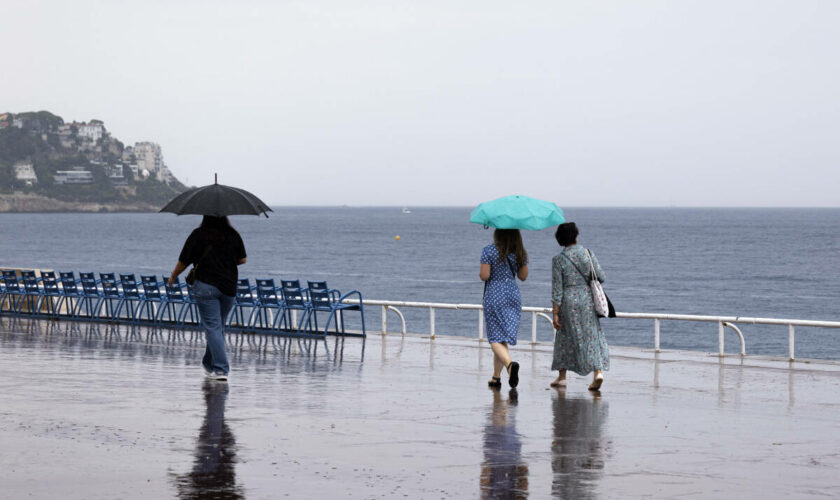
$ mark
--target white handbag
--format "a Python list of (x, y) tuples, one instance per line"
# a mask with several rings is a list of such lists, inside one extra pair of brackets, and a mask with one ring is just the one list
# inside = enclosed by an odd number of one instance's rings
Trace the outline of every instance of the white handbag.
[(607, 317), (609, 313), (609, 308), (607, 298), (600, 283), (597, 278), (594, 268), (593, 260), (591, 252), (587, 248), (587, 251), (590, 257), (590, 287), (592, 294), (594, 306), (596, 313), (599, 317)]

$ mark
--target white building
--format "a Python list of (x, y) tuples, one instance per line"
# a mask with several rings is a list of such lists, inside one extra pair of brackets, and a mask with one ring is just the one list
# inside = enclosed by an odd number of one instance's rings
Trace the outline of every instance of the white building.
[(164, 163), (161, 149), (158, 144), (150, 142), (137, 142), (134, 147), (134, 154), (136, 158), (138, 167), (141, 171), (145, 168), (157, 180), (165, 183), (168, 179), (167, 170)]
[(89, 184), (95, 182), (92, 173), (83, 167), (73, 167), (73, 170), (61, 171), (57, 171), (54, 176), (56, 184)]
[(106, 175), (113, 184), (118, 185), (124, 185), (128, 183), (124, 175), (123, 165), (105, 165), (104, 170)]
[(94, 120), (89, 123), (83, 123), (78, 126), (78, 135), (81, 137), (87, 138), (94, 142), (98, 141), (102, 137), (103, 133), (103, 128), (102, 124)]
[(19, 163), (15, 165), (14, 164), (14, 168), (16, 179), (24, 181), (27, 186), (31, 186), (39, 181), (36, 174), (32, 163)]

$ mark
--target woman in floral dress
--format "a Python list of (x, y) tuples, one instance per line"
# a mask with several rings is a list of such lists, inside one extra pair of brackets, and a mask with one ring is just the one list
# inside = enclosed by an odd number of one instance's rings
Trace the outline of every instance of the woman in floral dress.
[(565, 248), (552, 260), (552, 287), (553, 321), (556, 330), (552, 368), (559, 371), (559, 377), (552, 382), (551, 386), (566, 386), (566, 371), (570, 370), (580, 375), (585, 375), (594, 371), (593, 381), (589, 389), (595, 391), (599, 390), (604, 380), (603, 371), (609, 369), (609, 350), (597, 315), (595, 311), (589, 283), (592, 267), (598, 281), (605, 282), (605, 276), (595, 256), (585, 248), (577, 244), (578, 229), (574, 223), (566, 223), (558, 226), (555, 236), (557, 243)]
[(516, 277), (523, 281), (528, 277), (528, 257), (523, 245), (519, 229), (495, 229), (494, 234), (494, 243), (484, 247), (481, 255), (480, 278), (486, 283), (483, 304), (487, 336), (494, 354), (494, 373), (488, 385), (492, 387), (501, 387), (500, 377), (502, 368), (506, 368), (509, 375), (509, 384), (514, 389), (519, 383), (519, 364), (511, 359), (507, 345), (515, 345), (521, 316), (521, 294), (516, 282)]

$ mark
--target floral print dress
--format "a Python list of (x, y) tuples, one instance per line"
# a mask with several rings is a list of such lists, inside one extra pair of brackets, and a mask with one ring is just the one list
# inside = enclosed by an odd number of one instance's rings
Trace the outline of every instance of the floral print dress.
[[(556, 330), (553, 357), (552, 370), (569, 370), (581, 375), (585, 375), (595, 370), (609, 370), (609, 351), (599, 319), (596, 314), (588, 281), (590, 270), (590, 253), (578, 244), (565, 248), (562, 252), (554, 257), (552, 263), (552, 302), (559, 306), (561, 328)], [(597, 279), (601, 282), (605, 282), (605, 276), (596, 258), (592, 253), (592, 263)], [(575, 267), (587, 275), (586, 279)]]

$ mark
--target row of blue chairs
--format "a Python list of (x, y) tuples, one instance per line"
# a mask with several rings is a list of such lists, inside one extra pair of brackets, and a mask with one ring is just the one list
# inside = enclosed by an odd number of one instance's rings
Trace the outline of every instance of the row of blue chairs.
[[(0, 314), (74, 320), (121, 322), (136, 324), (168, 325), (177, 327), (198, 326), (201, 320), (191, 286), (177, 279), (173, 286), (168, 286), (168, 276), (163, 276), (160, 282), (155, 275), (141, 275), (139, 283), (134, 274), (99, 273), (98, 279), (94, 273), (80, 273), (78, 278), (71, 272), (41, 271), (40, 276), (34, 271), (26, 271), (3, 270), (0, 285)], [(346, 332), (343, 313), (357, 310), (361, 315), (362, 337), (366, 334), (361, 292), (354, 290), (343, 295), (322, 281), (308, 281), (308, 288), (303, 288), (298, 280), (281, 280), (281, 286), (277, 287), (273, 279), (258, 279), (253, 287), (249, 279), (240, 279), (237, 284), (237, 291), (233, 308), (225, 321), (230, 329), (239, 331), (268, 332), (298, 336), (359, 335)], [(318, 313), (329, 315), (322, 329), (318, 322)], [(358, 303), (347, 301), (355, 297)]]

